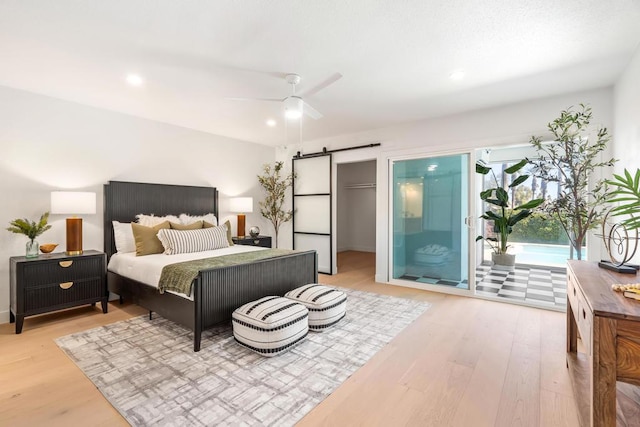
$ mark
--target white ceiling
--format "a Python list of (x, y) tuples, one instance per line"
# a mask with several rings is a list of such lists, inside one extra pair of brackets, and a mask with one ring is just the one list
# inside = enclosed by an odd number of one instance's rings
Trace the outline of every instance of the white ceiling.
[[(482, 0), (321, 0), (228, 0), (224, 1), (188, 0), (1, 0), (0, 5), (0, 84), (225, 136), (274, 146), (283, 144), (286, 133), (279, 104), (230, 101), (225, 97), (254, 97), (283, 98), (290, 93), (282, 75), (293, 72), (302, 75), (301, 92), (340, 71), (344, 78), (306, 100), (326, 116), (318, 121), (304, 118), (303, 139), (308, 140), (393, 125), (398, 123), (562, 93), (612, 85), (623, 70), (640, 41), (640, 1), (636, 0)], [(136, 89), (123, 82), (127, 73), (139, 73), (145, 80), (144, 86)], [(450, 81), (449, 74), (456, 69), (464, 69), (467, 77), (461, 82)], [(276, 118), (279, 126), (267, 128), (265, 119)]]

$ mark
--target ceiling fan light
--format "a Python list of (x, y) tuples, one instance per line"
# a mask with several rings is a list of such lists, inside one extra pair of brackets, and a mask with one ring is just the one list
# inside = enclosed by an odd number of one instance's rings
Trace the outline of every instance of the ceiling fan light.
[(301, 118), (303, 111), (303, 102), (301, 98), (295, 96), (291, 96), (284, 100), (285, 114), (286, 119), (297, 119)]

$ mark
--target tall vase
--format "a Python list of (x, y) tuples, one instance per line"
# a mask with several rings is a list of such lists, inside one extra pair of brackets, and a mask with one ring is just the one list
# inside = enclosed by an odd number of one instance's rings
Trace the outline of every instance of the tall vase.
[(39, 244), (34, 238), (26, 243), (26, 258), (33, 258), (38, 257), (39, 253)]

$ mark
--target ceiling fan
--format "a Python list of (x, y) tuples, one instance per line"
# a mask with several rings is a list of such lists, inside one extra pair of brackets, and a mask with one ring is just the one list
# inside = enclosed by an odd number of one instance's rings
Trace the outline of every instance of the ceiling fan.
[(289, 119), (299, 119), (303, 113), (312, 118), (317, 120), (324, 116), (305, 101), (304, 102), (303, 97), (307, 97), (313, 95), (323, 89), (334, 83), (343, 76), (339, 73), (335, 73), (317, 85), (299, 94), (296, 94), (296, 86), (301, 82), (301, 77), (296, 74), (286, 74), (285, 81), (291, 85), (292, 94), (284, 98), (226, 98), (230, 100), (245, 101), (256, 101), (279, 102), (284, 104), (285, 113), (285, 117)]

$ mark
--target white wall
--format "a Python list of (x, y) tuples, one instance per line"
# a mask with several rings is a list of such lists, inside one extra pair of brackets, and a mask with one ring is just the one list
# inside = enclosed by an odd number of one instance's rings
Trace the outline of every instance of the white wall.
[[(619, 160), (615, 168), (616, 172), (622, 172), (625, 168), (633, 174), (640, 166), (640, 45), (630, 63), (623, 74), (619, 79), (614, 89), (614, 112), (615, 116), (614, 125), (614, 147), (613, 156)], [(640, 262), (640, 253), (633, 259), (636, 263)]]
[[(558, 116), (560, 111), (572, 105), (587, 103), (592, 106), (594, 117), (592, 124), (601, 124), (610, 128), (613, 122), (613, 97), (611, 88), (603, 88), (535, 100), (411, 123), (331, 138), (306, 142), (301, 145), (290, 145), (276, 150), (276, 158), (290, 164), (291, 156), (297, 151), (305, 153), (318, 151), (325, 147), (329, 150), (377, 142), (383, 146), (338, 154), (350, 153), (350, 161), (366, 160), (373, 157), (377, 158), (376, 243), (376, 281), (384, 282), (388, 281), (388, 231), (389, 225), (388, 190), (389, 160), (411, 155), (434, 155), (461, 152), (483, 147), (513, 144), (527, 144), (531, 135), (550, 136), (545, 125)], [(291, 224), (285, 224), (282, 229), (282, 247), (291, 247)], [(590, 239), (596, 247), (588, 252), (596, 256), (600, 253), (599, 242)]]
[(339, 164), (337, 170), (337, 252), (349, 250), (369, 252), (375, 252), (376, 211), (376, 188), (348, 188), (348, 186), (356, 184), (375, 184), (376, 178), (376, 161), (371, 161)]
[[(270, 234), (270, 224), (260, 216), (257, 201), (263, 197), (255, 175), (261, 173), (262, 164), (274, 161), (274, 148), (238, 141), (205, 133), (112, 112), (0, 86), (0, 247), (0, 322), (8, 322), (9, 294), (9, 256), (24, 255), (26, 237), (4, 231), (10, 221), (18, 217), (36, 219), (50, 208), (50, 190), (74, 189), (97, 192), (97, 214), (84, 216), (84, 249), (103, 249), (102, 185), (110, 180), (116, 180), (191, 185), (216, 186), (220, 192), (220, 219), (231, 219), (234, 231), (236, 224), (235, 215), (225, 211), (228, 197), (243, 195), (254, 197), (254, 214), (247, 214), (247, 226), (258, 225), (264, 234)], [(49, 217), (53, 228), (38, 238), (39, 243), (52, 242), (61, 244), (57, 250), (65, 250), (65, 224), (63, 214)]]

